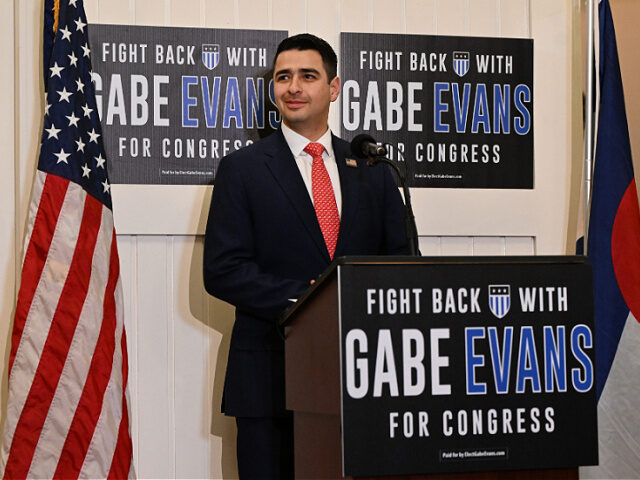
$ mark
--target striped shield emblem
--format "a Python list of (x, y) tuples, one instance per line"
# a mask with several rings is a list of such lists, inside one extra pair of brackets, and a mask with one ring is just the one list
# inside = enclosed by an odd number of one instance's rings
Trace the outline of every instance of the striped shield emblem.
[(220, 56), (220, 46), (217, 44), (202, 44), (202, 59), (203, 63), (207, 69), (212, 70), (218, 65)]
[(470, 56), (469, 52), (463, 52), (457, 51), (453, 53), (453, 65), (455, 73), (462, 78), (469, 71), (470, 61)]
[(504, 317), (508, 312), (510, 308), (510, 285), (489, 285), (489, 307), (493, 315), (500, 319)]

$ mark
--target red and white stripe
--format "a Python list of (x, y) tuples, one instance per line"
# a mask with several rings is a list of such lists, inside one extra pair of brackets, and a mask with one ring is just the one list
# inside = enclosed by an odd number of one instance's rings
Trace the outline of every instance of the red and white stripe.
[(38, 171), (30, 210), (21, 283), (16, 310), (10, 357), (8, 410), (3, 439), (2, 466), (4, 478), (133, 478), (127, 399), (127, 358), (118, 255), (111, 211), (77, 185), (64, 179)]

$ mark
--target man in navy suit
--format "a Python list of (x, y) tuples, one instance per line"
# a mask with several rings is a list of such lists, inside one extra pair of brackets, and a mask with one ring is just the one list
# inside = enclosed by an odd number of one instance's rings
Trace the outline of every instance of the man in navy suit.
[(362, 160), (349, 159), (350, 151), (348, 143), (332, 135), (327, 123), (330, 103), (336, 100), (340, 89), (335, 51), (323, 40), (308, 33), (287, 38), (279, 45), (274, 61), (274, 88), (276, 103), (282, 117), (282, 127), (267, 138), (223, 158), (218, 168), (206, 231), (204, 251), (204, 284), (209, 293), (234, 305), (236, 309), (225, 380), (222, 411), (236, 418), (238, 433), (237, 452), (240, 478), (293, 479), (293, 430), (291, 413), (285, 410), (284, 363), (284, 342), (278, 330), (277, 318), (337, 256), (407, 254), (402, 201), (397, 188), (386, 166), (367, 167)]

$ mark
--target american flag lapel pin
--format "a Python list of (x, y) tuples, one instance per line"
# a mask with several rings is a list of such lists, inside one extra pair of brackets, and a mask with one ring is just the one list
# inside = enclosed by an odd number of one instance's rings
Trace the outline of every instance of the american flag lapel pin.
[(350, 167), (358, 167), (357, 161), (354, 159), (350, 158), (346, 158), (345, 161), (346, 161), (346, 165)]

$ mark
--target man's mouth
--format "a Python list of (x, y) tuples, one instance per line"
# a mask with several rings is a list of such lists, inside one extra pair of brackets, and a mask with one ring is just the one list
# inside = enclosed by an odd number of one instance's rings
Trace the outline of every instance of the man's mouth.
[(301, 107), (305, 105), (305, 103), (304, 101), (296, 100), (289, 100), (285, 102), (288, 107), (291, 108), (297, 108)]

